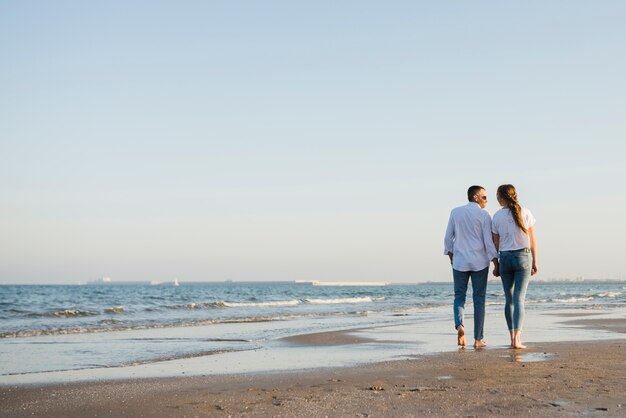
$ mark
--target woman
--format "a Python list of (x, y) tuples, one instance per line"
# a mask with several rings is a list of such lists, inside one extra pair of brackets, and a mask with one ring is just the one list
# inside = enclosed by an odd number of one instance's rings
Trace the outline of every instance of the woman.
[(494, 214), (492, 223), (493, 241), (499, 253), (499, 270), (506, 298), (505, 315), (511, 339), (511, 348), (519, 349), (526, 348), (521, 341), (521, 334), (525, 310), (524, 305), (525, 295), (531, 275), (535, 275), (538, 271), (537, 266), (536, 241), (534, 231), (535, 218), (529, 210), (520, 206), (514, 185), (506, 184), (500, 186), (497, 190), (497, 199), (502, 208)]

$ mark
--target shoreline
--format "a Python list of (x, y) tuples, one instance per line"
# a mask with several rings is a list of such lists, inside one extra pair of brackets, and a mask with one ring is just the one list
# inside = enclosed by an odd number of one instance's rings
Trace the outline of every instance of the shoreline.
[[(425, 319), (417, 315), (409, 322), (306, 333), (270, 340), (257, 349), (125, 367), (87, 369), (0, 377), (0, 417), (28, 417), (35, 416), (77, 418), (86, 416), (171, 417), (359, 417), (382, 416), (407, 417), (428, 415), (437, 417), (460, 416), (531, 416), (538, 417), (569, 416), (626, 417), (626, 320), (626, 308), (592, 310), (580, 309), (527, 311), (525, 339), (528, 349), (514, 350), (509, 348), (500, 309), (490, 309), (485, 330), (490, 345), (485, 349), (456, 348), (456, 334), (449, 319)], [(466, 316), (470, 333), (473, 323), (469, 311)]]
[[(25, 309), (13, 312), (5, 305), (3, 330), (26, 333), (19, 338), (0, 338), (0, 352), (7, 361), (0, 362), (0, 385), (219, 374), (252, 373), (361, 365), (431, 353), (444, 352), (457, 347), (449, 342), (457, 337), (451, 323), (451, 285), (345, 289), (292, 285), (281, 286), (267, 285), (236, 287), (225, 285), (210, 287), (140, 287), (133, 289), (111, 286), (105, 293), (105, 299), (97, 288), (57, 289), (34, 289), (26, 299), (19, 296), (23, 289), (7, 288), (7, 300), (20, 300)], [(574, 319), (592, 315), (599, 318), (625, 318), (626, 312), (625, 286), (560, 286), (537, 285), (531, 288), (528, 295), (525, 341), (561, 341), (604, 340), (612, 337), (603, 329), (583, 330), (580, 325), (562, 323), (564, 314)], [(488, 288), (485, 336), (491, 346), (507, 344), (501, 286)], [(342, 330), (345, 339), (329, 338), (325, 344), (313, 344), (300, 335), (322, 333)], [(466, 331), (472, 335), (472, 303), (468, 298)], [(49, 305), (45, 300), (48, 293), (53, 300), (67, 300), (67, 303)], [(44, 335), (28, 336), (38, 330), (48, 330)], [(98, 332), (103, 326), (110, 327), (106, 333)], [(553, 333), (555, 327), (561, 328), (563, 332)], [(63, 330), (81, 330), (76, 333)]]
[[(141, 379), (220, 375), (256, 375), (276, 373), (309, 372), (318, 369), (336, 369), (354, 367), (362, 367), (373, 364), (450, 352), (456, 350), (456, 332), (445, 314), (429, 319), (417, 314), (400, 323), (380, 324), (380, 318), (372, 318), (372, 325), (333, 329), (332, 324), (327, 331), (315, 331), (267, 340), (263, 342), (253, 341), (247, 342), (255, 348), (249, 349), (188, 355), (181, 358), (109, 367), (98, 366), (56, 371), (7, 374), (0, 375), (0, 388), (25, 385), (44, 386), (77, 382), (89, 383), (107, 381), (123, 381), (131, 379)], [(527, 330), (523, 339), (531, 347), (545, 343), (617, 340), (625, 337), (623, 320), (626, 316), (626, 308), (614, 308), (590, 312), (585, 309), (573, 309), (553, 311), (527, 311)], [(493, 307), (488, 311), (485, 332), (489, 345), (488, 350), (508, 347), (508, 333), (503, 332), (504, 322), (500, 310)], [(184, 337), (187, 341), (206, 337), (207, 328), (196, 327), (177, 330), (175, 337)], [(279, 324), (263, 324), (269, 329), (278, 326), (290, 328), (290, 322)], [(466, 318), (471, 336), (473, 322), (469, 313)], [(72, 355), (71, 344), (66, 355)], [(468, 350), (473, 350), (470, 337)], [(28, 361), (21, 357), (13, 361)], [(142, 335), (139, 337), (154, 337), (154, 335)], [(127, 340), (130, 345), (135, 340)]]
[(526, 350), (499, 348), (476, 350), (468, 349), (352, 367), (281, 372), (146, 379), (0, 387), (1, 416), (83, 417), (87, 411), (94, 416), (148, 416), (152, 417), (187, 416), (268, 416), (291, 417), (326, 416), (512, 416), (569, 416), (578, 415), (601, 416), (626, 416), (626, 364), (623, 360), (626, 341), (617, 339), (598, 342), (591, 341), (574, 344), (566, 342), (538, 343)]

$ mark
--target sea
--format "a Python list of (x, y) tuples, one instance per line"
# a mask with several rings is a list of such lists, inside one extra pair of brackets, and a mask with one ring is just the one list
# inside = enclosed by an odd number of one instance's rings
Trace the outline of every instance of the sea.
[[(325, 284), (314, 282), (189, 282), (156, 284), (142, 283), (104, 283), (89, 285), (0, 285), (0, 382), (3, 376), (69, 370), (118, 367), (258, 349), (268, 342), (291, 336), (328, 331), (401, 324), (408, 322), (450, 318), (453, 293), (452, 283), (434, 283), (375, 285)], [(626, 307), (626, 282), (587, 282), (531, 283), (526, 298), (526, 310), (556, 310), (566, 308), (594, 311)], [(500, 311), (505, 299), (500, 282), (489, 282), (487, 301), (488, 309)], [(471, 306), (471, 289), (468, 293), (468, 305)]]

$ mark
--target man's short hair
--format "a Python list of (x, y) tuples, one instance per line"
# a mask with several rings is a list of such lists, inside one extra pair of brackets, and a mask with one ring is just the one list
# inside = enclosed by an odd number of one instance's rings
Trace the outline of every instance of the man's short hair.
[(479, 191), (484, 189), (484, 187), (478, 185), (474, 185), (470, 187), (469, 187), (467, 191), (468, 199), (469, 203), (470, 202), (474, 201), (473, 198)]

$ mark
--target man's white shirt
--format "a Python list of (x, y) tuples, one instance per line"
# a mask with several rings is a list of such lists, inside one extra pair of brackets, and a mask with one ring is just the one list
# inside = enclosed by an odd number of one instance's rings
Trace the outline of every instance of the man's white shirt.
[(444, 240), (444, 254), (453, 253), (453, 269), (460, 271), (479, 271), (488, 267), (491, 260), (499, 256), (492, 239), (492, 221), (489, 213), (474, 202), (469, 202), (464, 206), (458, 207), (452, 210), (450, 216)]

